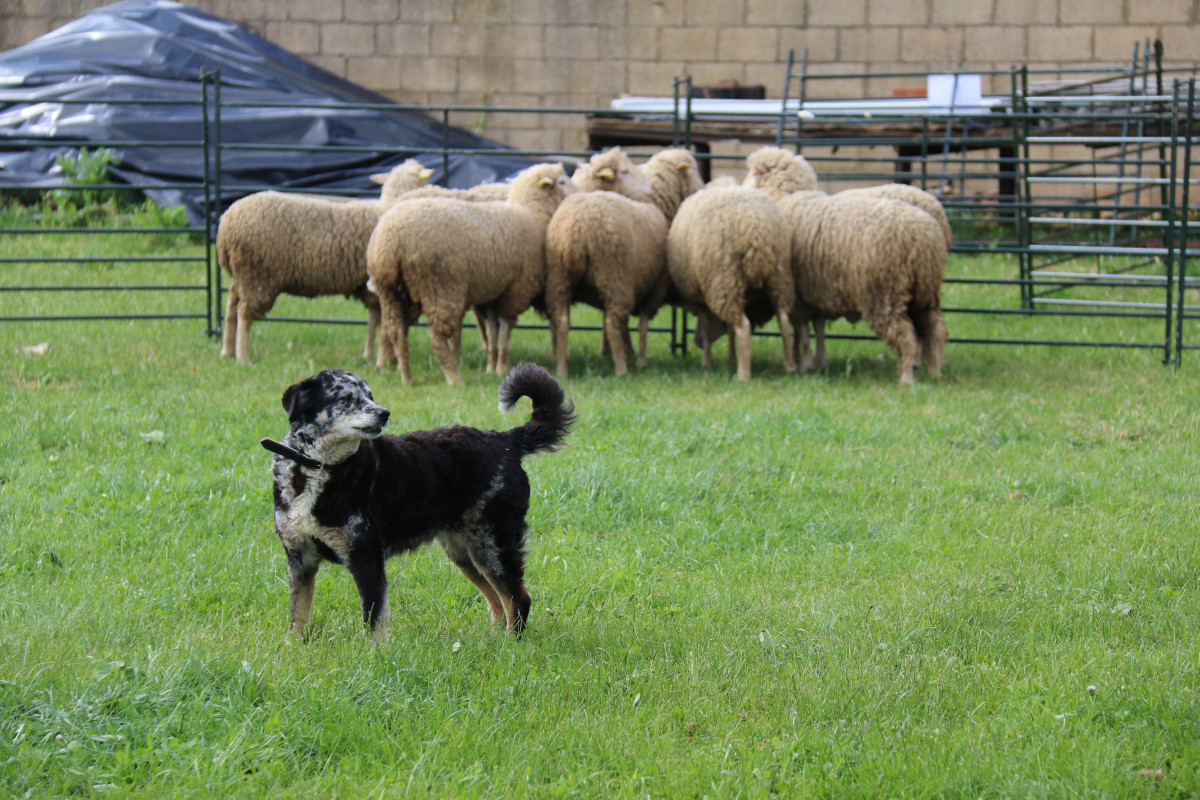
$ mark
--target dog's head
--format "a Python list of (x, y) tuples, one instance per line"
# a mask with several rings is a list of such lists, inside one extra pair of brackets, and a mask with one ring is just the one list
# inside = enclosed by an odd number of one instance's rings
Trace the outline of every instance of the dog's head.
[(298, 438), (315, 450), (318, 458), (329, 461), (343, 458), (355, 449), (360, 441), (379, 437), (389, 418), (391, 412), (374, 402), (370, 388), (362, 378), (346, 370), (325, 370), (286, 389), (282, 397), (282, 404), (289, 417), (289, 437)]

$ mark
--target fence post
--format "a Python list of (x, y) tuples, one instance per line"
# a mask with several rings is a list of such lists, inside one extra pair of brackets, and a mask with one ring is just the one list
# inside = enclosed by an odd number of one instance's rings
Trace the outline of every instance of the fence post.
[(1195, 121), (1195, 90), (1196, 78), (1188, 78), (1188, 89), (1184, 133), (1184, 158), (1181, 205), (1182, 213), (1182, 231), (1179, 259), (1176, 324), (1176, 341), (1174, 362), (1176, 367), (1180, 366), (1182, 357), (1188, 250), (1190, 222), (1190, 184), (1192, 176), (1192, 127)]

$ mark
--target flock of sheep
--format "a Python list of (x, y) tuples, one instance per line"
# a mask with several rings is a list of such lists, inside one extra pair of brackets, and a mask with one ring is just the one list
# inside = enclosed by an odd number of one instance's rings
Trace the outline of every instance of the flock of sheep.
[(620, 148), (598, 153), (568, 177), (562, 164), (537, 164), (505, 182), (456, 191), (426, 184), (433, 172), (412, 159), (373, 179), (383, 186), (378, 200), (352, 200), (266, 191), (236, 201), (221, 218), (217, 239), (218, 259), (231, 277), (222, 354), (248, 361), (250, 325), (269, 311), (279, 294), (354, 296), (364, 303), (370, 316), (364, 358), (375, 355), (380, 368), (398, 361), (403, 382), (409, 383), (408, 328), (423, 313), (427, 318), (433, 352), (450, 384), (463, 381), (456, 360), (465, 312), (472, 309), (486, 350), (488, 372), (507, 373), (509, 335), (520, 313), (534, 306), (549, 317), (558, 375), (566, 376), (570, 307), (579, 301), (603, 310), (604, 342), (621, 376), (633, 351), (628, 318), (640, 317), (637, 366), (645, 366), (648, 322), (665, 303), (696, 313), (704, 367), (712, 366), (712, 343), (727, 331), (738, 379), (749, 379), (751, 329), (775, 318), (781, 334), (785, 369), (825, 366), (824, 330), (827, 319), (861, 320), (896, 353), (901, 383), (912, 383), (914, 368), (923, 363), (933, 377), (940, 374), (947, 335), (939, 297), (952, 235), (944, 210), (931, 193), (896, 183), (829, 194), (817, 191), (817, 176), (802, 156), (770, 146), (750, 154), (743, 183), (727, 177), (703, 185), (695, 158), (685, 149), (663, 149), (639, 167)]

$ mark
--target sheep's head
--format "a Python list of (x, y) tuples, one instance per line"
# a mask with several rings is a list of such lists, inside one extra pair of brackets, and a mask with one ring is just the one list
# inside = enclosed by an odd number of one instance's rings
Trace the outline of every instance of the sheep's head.
[(374, 174), (369, 177), (373, 182), (382, 186), (381, 199), (385, 204), (391, 204), (399, 195), (425, 185), (435, 172), (431, 169), (426, 167), (414, 159), (409, 159), (395, 167), (388, 173)]
[(742, 184), (748, 187), (762, 189), (777, 197), (800, 191), (816, 190), (817, 186), (817, 177), (815, 172), (803, 157), (778, 147), (764, 147), (757, 150), (747, 158), (748, 173)]
[(543, 209), (549, 208), (551, 213), (566, 196), (579, 190), (567, 175), (561, 163), (545, 163), (535, 165), (524, 170), (513, 179), (509, 197), (510, 201), (527, 207)]
[(572, 181), (578, 189), (586, 191), (612, 191), (637, 200), (648, 200), (653, 197), (655, 189), (649, 178), (630, 158), (627, 153), (617, 147), (596, 154), (584, 165), (577, 169)]

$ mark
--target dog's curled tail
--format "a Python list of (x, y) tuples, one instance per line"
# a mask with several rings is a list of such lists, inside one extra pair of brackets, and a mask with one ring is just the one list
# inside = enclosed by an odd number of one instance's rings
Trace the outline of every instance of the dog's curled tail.
[(532, 400), (532, 419), (524, 425), (510, 431), (516, 438), (517, 445), (523, 453), (555, 450), (560, 446), (576, 419), (574, 404), (566, 399), (561, 386), (544, 368), (532, 363), (524, 362), (513, 367), (503, 381), (499, 389), (499, 407), (502, 412), (509, 412), (521, 397), (526, 396)]

